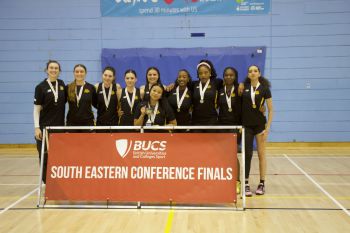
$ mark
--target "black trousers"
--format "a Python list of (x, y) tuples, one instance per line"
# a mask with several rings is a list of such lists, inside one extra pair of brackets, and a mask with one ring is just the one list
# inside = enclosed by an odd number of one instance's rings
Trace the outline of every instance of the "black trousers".
[(251, 167), (251, 163), (253, 155), (253, 148), (254, 136), (254, 131), (252, 128), (246, 127), (245, 130), (245, 177), (247, 181), (249, 178), (250, 171)]
[[(41, 160), (44, 159), (43, 164), (43, 169), (42, 180), (45, 184), (46, 183), (47, 163), (48, 159), (47, 146), (45, 145), (44, 151), (44, 155), (41, 154), (42, 142), (44, 141), (38, 140), (36, 138), (36, 144), (39, 155), (39, 166), (41, 169)], [(44, 138), (41, 140), (45, 140)]]

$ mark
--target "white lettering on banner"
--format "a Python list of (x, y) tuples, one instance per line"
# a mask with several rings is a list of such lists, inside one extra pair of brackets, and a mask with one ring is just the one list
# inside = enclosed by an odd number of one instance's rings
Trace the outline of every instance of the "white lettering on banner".
[(144, 150), (163, 151), (166, 149), (166, 141), (135, 141), (134, 144), (134, 151)]
[(195, 178), (194, 174), (195, 168), (193, 167), (132, 167), (131, 170), (131, 179), (150, 179), (165, 180), (163, 179), (170, 180), (194, 180)]
[(136, 140), (134, 141), (126, 139), (119, 139), (115, 141), (116, 149), (121, 158), (125, 158), (131, 149), (132, 149), (133, 157), (138, 159), (142, 158), (163, 159), (165, 158), (166, 154), (167, 141), (150, 141)]
[(50, 178), (55, 179), (129, 179), (127, 178), (138, 180), (185, 180), (212, 180), (231, 181), (233, 178), (233, 171), (232, 167), (223, 168), (217, 167), (200, 167), (196, 169), (195, 167), (170, 167), (134, 166), (130, 167), (124, 166), (88, 166), (84, 167), (80, 166), (52, 166), (51, 171)]
[(227, 169), (222, 168), (214, 167), (216, 168), (210, 167), (200, 167), (198, 168), (197, 179), (199, 180), (203, 179), (204, 180), (232, 180), (233, 175), (232, 174), (232, 168), (225, 168)]
[(110, 166), (87, 166), (85, 169), (85, 178), (88, 179), (127, 179), (128, 177), (128, 167)]
[(75, 179), (80, 178), (80, 180), (83, 176), (83, 170), (81, 166), (52, 166), (51, 169), (51, 173), (50, 177), (54, 179), (63, 179), (61, 178), (68, 179)]

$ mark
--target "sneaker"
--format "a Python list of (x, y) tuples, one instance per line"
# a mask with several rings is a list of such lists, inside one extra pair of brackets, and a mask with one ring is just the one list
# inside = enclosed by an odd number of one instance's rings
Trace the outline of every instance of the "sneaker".
[(252, 192), (251, 192), (249, 184), (246, 184), (245, 187), (245, 193), (246, 197), (251, 197), (252, 196)]
[(258, 187), (255, 193), (257, 194), (255, 195), (264, 195), (265, 191), (265, 187), (263, 183), (260, 183), (258, 186)]
[(240, 194), (241, 192), (241, 182), (240, 181), (236, 181), (236, 194)]

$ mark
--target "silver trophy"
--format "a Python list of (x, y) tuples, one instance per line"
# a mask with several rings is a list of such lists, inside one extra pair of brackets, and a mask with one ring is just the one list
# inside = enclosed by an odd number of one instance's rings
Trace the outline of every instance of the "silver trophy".
[(152, 126), (151, 116), (153, 112), (151, 108), (146, 108), (146, 113), (148, 117), (148, 119), (146, 123), (146, 126)]

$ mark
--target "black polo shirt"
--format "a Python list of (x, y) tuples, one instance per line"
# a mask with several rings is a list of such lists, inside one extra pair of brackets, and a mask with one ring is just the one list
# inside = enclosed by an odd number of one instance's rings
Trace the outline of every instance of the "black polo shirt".
[(129, 95), (129, 99), (132, 100), (132, 97), (133, 93), (129, 93), (126, 88), (123, 88), (122, 91), (120, 102), (120, 107), (123, 112), (123, 114), (120, 118), (119, 123), (120, 126), (133, 126), (134, 124), (134, 115), (136, 110), (138, 106), (141, 101), (140, 89), (138, 88), (136, 88), (135, 100), (134, 101), (133, 109), (131, 109), (127, 100), (126, 94)]
[(54, 95), (51, 90), (49, 85), (45, 79), (40, 83), (36, 86), (35, 91), (34, 104), (43, 106), (40, 112), (40, 116), (39, 123), (41, 129), (47, 126), (64, 126), (65, 110), (66, 96), (65, 85), (63, 81), (59, 79), (55, 82), (51, 82), (54, 89), (58, 81), (58, 99), (56, 104), (54, 100)]
[(230, 112), (229, 113), (229, 108), (227, 104), (226, 95), (224, 88), (222, 88), (219, 92), (218, 98), (219, 116), (219, 125), (240, 125), (241, 123), (241, 98), (238, 94), (238, 87), (235, 87), (235, 89), (231, 96), (230, 95), (231, 101), (231, 107), (232, 111)]
[(107, 98), (108, 96), (110, 91), (112, 91), (111, 96), (110, 102), (109, 103), (108, 108), (106, 108), (102, 88), (102, 83), (99, 83), (97, 89), (97, 118), (96, 125), (101, 126), (106, 126), (117, 125), (118, 121), (117, 110), (118, 103), (116, 85), (112, 84), (109, 88), (105, 88)]
[(210, 82), (204, 94), (204, 103), (200, 103), (200, 99), (201, 99), (200, 95), (199, 86), (200, 81), (195, 81), (193, 84), (193, 96), (192, 100), (193, 106), (192, 121), (194, 125), (216, 125), (218, 116), (216, 108), (217, 108), (217, 97), (218, 91), (221, 86), (222, 80), (214, 79), (209, 81)]
[[(69, 108), (67, 116), (67, 125), (70, 126), (93, 126), (94, 124), (94, 115), (92, 110), (92, 106), (96, 106), (97, 98), (96, 90), (94, 86), (86, 81), (81, 98), (79, 102), (79, 108), (77, 105), (77, 99), (73, 102), (68, 100), (69, 106)], [(77, 86), (77, 93), (79, 93), (80, 89), (83, 86)], [(67, 89), (68, 91), (68, 86)]]
[[(182, 126), (190, 125), (191, 123), (191, 116), (190, 112), (192, 105), (192, 96), (191, 91), (189, 88), (180, 108), (180, 112), (178, 112), (177, 100), (176, 93), (176, 86), (168, 95), (168, 102), (172, 109), (175, 114), (177, 125)], [(180, 90), (179, 92), (180, 96), (180, 100), (183, 95), (184, 91), (185, 90)]]
[[(158, 125), (162, 126), (166, 125), (169, 121), (172, 121), (176, 119), (174, 113), (172, 109), (168, 103), (166, 99), (165, 98), (162, 102), (160, 99), (158, 109), (153, 125)], [(147, 107), (148, 106), (148, 102), (141, 102), (136, 109), (134, 117), (134, 119), (138, 119), (140, 117), (141, 113), (141, 107), (145, 106)], [(148, 115), (146, 114), (144, 117), (143, 125), (146, 125), (146, 123), (148, 119)]]
[(269, 87), (261, 85), (258, 88), (255, 94), (255, 100), (256, 108), (253, 108), (253, 104), (251, 98), (251, 85), (249, 84), (245, 84), (245, 85), (242, 97), (242, 122), (244, 126), (260, 126), (265, 124), (266, 122), (266, 118), (262, 112), (260, 112), (259, 108), (265, 103), (266, 99), (272, 98), (271, 92), (269, 88)]

